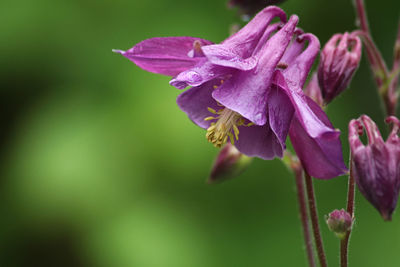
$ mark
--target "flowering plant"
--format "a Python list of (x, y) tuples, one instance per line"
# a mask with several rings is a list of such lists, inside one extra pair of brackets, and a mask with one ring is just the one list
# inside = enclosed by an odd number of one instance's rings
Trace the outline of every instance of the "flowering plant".
[[(335, 210), (327, 218), (328, 227), (341, 238), (341, 266), (347, 266), (347, 247), (354, 220), (354, 189), (356, 184), (363, 195), (381, 214), (385, 220), (390, 220), (396, 205), (400, 187), (400, 143), (397, 135), (400, 124), (395, 115), (398, 95), (396, 91), (398, 76), (400, 72), (400, 31), (397, 39), (393, 69), (389, 71), (370, 34), (362, 0), (356, 0), (355, 4), (361, 28), (350, 33), (334, 34), (320, 52), (320, 43), (317, 37), (311, 33), (307, 33), (298, 27), (299, 18), (293, 14), (288, 20), (285, 12), (274, 5), (263, 9), (242, 28), (218, 44), (197, 37), (158, 37), (145, 40), (126, 50), (113, 50), (147, 71), (172, 77), (169, 84), (183, 91), (177, 98), (178, 107), (198, 126), (206, 130), (206, 139), (217, 148), (222, 148), (213, 168), (209, 181), (213, 182), (236, 175), (250, 164), (252, 156), (267, 160), (278, 157), (295, 173), (300, 212), (309, 264), (315, 267), (315, 261), (309, 226), (311, 220), (318, 258), (321, 266), (328, 266), (320, 231), (312, 178), (331, 179), (345, 174), (349, 174), (347, 209)], [(344, 163), (339, 129), (335, 129), (325, 112), (326, 106), (347, 88), (357, 69), (361, 58), (362, 42), (365, 47), (372, 71), (388, 116), (387, 120), (393, 124), (388, 140), (384, 142), (377, 127), (369, 117), (365, 115), (349, 123), (349, 140), (351, 151), (349, 171)], [(239, 5), (247, 15), (252, 15), (262, 1), (230, 1), (230, 5)], [(364, 128), (370, 143), (365, 147), (358, 138)], [(311, 72), (312, 66), (320, 53), (320, 58), (317, 71)], [(288, 136), (294, 151), (288, 150), (286, 144)], [(270, 1), (277, 4), (282, 1)]]

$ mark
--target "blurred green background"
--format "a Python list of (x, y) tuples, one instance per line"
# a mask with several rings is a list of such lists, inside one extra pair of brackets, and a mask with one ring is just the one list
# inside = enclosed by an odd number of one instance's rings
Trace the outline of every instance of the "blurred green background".
[[(204, 131), (192, 124), (174, 103), (179, 91), (168, 85), (169, 78), (145, 72), (123, 57), (112, 53), (111, 49), (127, 49), (144, 39), (159, 36), (195, 36), (218, 42), (227, 37), (229, 25), (240, 21), (237, 11), (226, 9), (226, 0), (208, 0), (198, 1), (58, 0), (1, 0), (0, 5), (0, 79), (1, 83), (0, 110), (0, 266), (98, 266), (102, 267), (205, 266), (306, 266), (293, 177), (279, 160), (267, 161), (256, 159), (246, 172), (236, 179), (212, 186), (205, 183), (217, 150), (204, 139)], [(356, 223), (351, 242), (350, 266), (400, 266), (400, 213), (394, 214), (392, 223), (386, 223), (357, 191)], [(348, 154), (347, 122), (365, 112), (377, 121), (385, 135), (383, 116), (368, 66), (364, 57), (349, 90), (331, 104), (328, 113), (335, 126), (341, 129), (345, 158)], [(317, 35), (323, 45), (333, 33), (354, 30), (354, 11), (350, 0), (325, 1), (317, 0), (289, 0), (281, 6), (290, 14), (300, 15), (300, 27)], [(366, 1), (371, 27), (375, 39), (390, 66), (400, 7), (399, 0)], [(332, 266), (338, 266), (338, 241), (327, 229), (323, 217), (334, 209), (345, 207), (346, 176), (328, 181), (315, 181), (321, 225), (328, 258)]]

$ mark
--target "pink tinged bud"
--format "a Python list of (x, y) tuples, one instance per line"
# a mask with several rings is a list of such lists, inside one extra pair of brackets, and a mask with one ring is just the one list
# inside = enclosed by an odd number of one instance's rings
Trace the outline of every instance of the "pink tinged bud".
[(252, 158), (245, 155), (241, 153), (231, 144), (227, 143), (220, 151), (215, 161), (209, 178), (208, 183), (213, 183), (220, 182), (227, 179), (233, 178), (241, 173), (248, 167), (252, 160)]
[(322, 95), (318, 82), (318, 78), (316, 73), (314, 73), (311, 79), (308, 83), (305, 89), (304, 93), (309, 97), (321, 107), (323, 106), (323, 100)]
[(351, 230), (353, 222), (353, 219), (349, 213), (343, 209), (339, 210), (335, 210), (329, 214), (326, 218), (326, 222), (330, 230), (336, 234), (336, 236), (342, 239), (346, 236), (347, 232)]
[[(397, 203), (400, 187), (400, 141), (398, 134), (400, 123), (396, 117), (390, 116), (385, 121), (392, 124), (392, 130), (385, 143), (382, 138), (378, 128), (374, 122), (367, 116), (363, 115), (357, 120), (352, 120), (349, 125), (349, 140), (352, 157), (353, 174), (360, 191), (363, 195), (381, 214), (384, 220), (390, 220)], [(368, 143), (366, 146), (360, 141), (359, 137), (363, 132), (364, 128), (368, 138)]]
[(335, 34), (326, 44), (321, 53), (320, 63), (318, 69), (318, 79), (324, 101), (327, 104), (333, 100), (337, 96), (348, 87), (353, 75), (358, 67), (361, 57), (361, 51), (362, 47), (361, 40), (354, 34), (346, 33), (342, 34)]

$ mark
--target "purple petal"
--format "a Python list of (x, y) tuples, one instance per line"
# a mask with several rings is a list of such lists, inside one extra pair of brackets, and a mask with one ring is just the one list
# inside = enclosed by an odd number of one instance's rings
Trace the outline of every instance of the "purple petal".
[(381, 134), (377, 126), (371, 118), (366, 115), (362, 115), (360, 118), (360, 119), (362, 122), (368, 138), (369, 144), (373, 144), (377, 142), (381, 144), (385, 143), (384, 142), (382, 138)]
[(257, 64), (257, 59), (254, 57), (250, 57), (243, 59), (241, 56), (242, 53), (232, 50), (229, 46), (219, 45), (210, 45), (203, 48), (204, 53), (209, 61), (214, 64), (222, 66), (236, 68), (244, 71), (253, 69)]
[[(376, 125), (368, 116), (363, 115), (357, 120), (352, 120), (349, 125), (349, 139), (352, 156), (353, 175), (360, 191), (365, 197), (381, 214), (385, 220), (391, 220), (391, 216), (396, 206), (400, 187), (400, 154), (399, 139), (397, 135), (400, 124), (399, 120), (394, 116), (387, 118), (386, 122), (393, 123), (393, 129), (385, 144)], [(364, 128), (368, 136), (368, 145), (364, 146), (359, 139), (359, 135), (363, 133)]]
[[(380, 211), (385, 220), (390, 220), (392, 212), (394, 211), (397, 202), (400, 184), (399, 185), (400, 170), (399, 163), (400, 155), (400, 151), (391, 151), (383, 142), (379, 141), (359, 150), (355, 153), (353, 153), (354, 174), (359, 190), (371, 204)], [(389, 164), (390, 161), (396, 164)]]
[(294, 36), (294, 37), (284, 54), (281, 59), (281, 63), (282, 62), (286, 64), (289, 65), (300, 55), (304, 48), (304, 39)]
[(388, 137), (386, 142), (387, 144), (393, 146), (391, 145), (396, 146), (396, 148), (400, 149), (400, 139), (398, 135), (398, 134), (400, 127), (400, 121), (397, 117), (393, 116), (390, 116), (386, 118), (385, 122), (388, 123), (392, 124), (392, 130)]
[(340, 132), (335, 130), (324, 112), (319, 106), (302, 92), (301, 88), (289, 88), (280, 72), (277, 71), (273, 81), (284, 90), (285, 90), (290, 99), (296, 111), (289, 132), (292, 144), (306, 171), (312, 176), (317, 178), (326, 179), (332, 178), (344, 174), (347, 170), (343, 161), (342, 148), (339, 136)]
[(211, 94), (214, 89), (213, 87), (216, 83), (216, 81), (211, 81), (197, 87), (193, 87), (180, 94), (177, 99), (177, 103), (181, 110), (184, 111), (193, 122), (202, 128), (207, 129), (210, 125), (211, 121), (205, 121), (204, 119), (210, 116), (214, 115), (208, 111), (208, 107), (218, 111), (221, 107), (217, 105), (217, 102), (212, 98)]
[(273, 71), (276, 67), (291, 39), (298, 20), (297, 16), (292, 16), (289, 22), (279, 31), (271, 37), (259, 52), (259, 62), (254, 70), (245, 72), (240, 72), (225, 82), (213, 92), (213, 97), (223, 105), (237, 112), (257, 125), (264, 125), (267, 120), (266, 114), (267, 104), (267, 95), (272, 79)]
[(272, 6), (266, 8), (260, 12), (245, 26), (238, 32), (230, 37), (220, 44), (203, 47), (203, 51), (207, 58), (214, 64), (245, 70), (253, 69), (257, 63), (256, 58), (252, 57), (254, 50), (259, 43), (260, 40), (266, 31), (273, 18), (279, 17), (282, 22), (286, 22), (286, 15), (282, 9)]
[(268, 94), (268, 114), (269, 122), (262, 126), (253, 126), (247, 127), (243, 126), (239, 127), (239, 139), (235, 144), (239, 151), (249, 156), (259, 157), (267, 160), (276, 157), (282, 157), (286, 147), (285, 142), (288, 134), (291, 121), (293, 116), (294, 110), (290, 101), (284, 92), (275, 86), (272, 86)]
[(170, 85), (174, 86), (179, 89), (183, 89), (189, 86), (198, 86), (213, 79), (225, 76), (233, 71), (235, 71), (230, 68), (222, 67), (211, 63), (207, 61), (204, 57), (196, 66), (192, 68), (178, 74), (175, 78), (170, 81)]
[(315, 59), (318, 54), (320, 49), (320, 45), (319, 41), (317, 37), (309, 33), (299, 36), (300, 40), (308, 40), (308, 45), (306, 49), (298, 56), (293, 61), (288, 68), (282, 71), (284, 76), (289, 85), (302, 88), (306, 80)]
[[(310, 175), (316, 178), (327, 179), (333, 178), (342, 175), (348, 171), (343, 161), (342, 148), (341, 142), (338, 135), (329, 133), (327, 134), (322, 132), (319, 136), (315, 137), (310, 136), (305, 129), (297, 116), (294, 116), (289, 133), (293, 146), (305, 169)], [(308, 104), (321, 121), (325, 122), (329, 122), (327, 116), (317, 104), (307, 97)], [(330, 132), (334, 132), (333, 126)], [(332, 125), (327, 123), (327, 127)]]
[(348, 127), (348, 140), (351, 151), (356, 151), (365, 147), (361, 141), (360, 142), (359, 136), (363, 134), (363, 127), (359, 120), (356, 120), (354, 119), (350, 121)]
[(139, 43), (127, 51), (122, 51), (118, 50), (114, 51), (121, 54), (133, 62), (141, 68), (150, 72), (171, 76), (174, 76), (181, 72), (186, 70), (196, 65), (203, 57), (189, 57), (188, 54), (193, 48), (194, 41), (198, 41), (203, 45), (208, 45), (213, 43), (203, 39), (191, 37), (158, 37), (145, 40)]
[(283, 157), (283, 149), (281, 144), (279, 140), (271, 129), (268, 124), (261, 126), (257, 126), (255, 125), (247, 127), (243, 126), (239, 127), (239, 139), (235, 143), (236, 148), (242, 153), (248, 156), (253, 157), (258, 157), (263, 159), (268, 160), (272, 159), (276, 157)]
[(268, 96), (268, 112), (269, 122), (271, 129), (277, 137), (283, 151), (286, 147), (285, 142), (288, 134), (292, 118), (293, 118), (294, 110), (290, 100), (286, 94), (286, 93), (279, 89), (277, 86), (273, 85), (270, 90)]

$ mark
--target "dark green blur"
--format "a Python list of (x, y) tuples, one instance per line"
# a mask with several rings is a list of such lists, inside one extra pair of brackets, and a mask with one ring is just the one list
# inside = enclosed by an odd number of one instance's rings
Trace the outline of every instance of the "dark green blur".
[[(127, 49), (143, 39), (160, 36), (196, 36), (218, 42), (226, 38), (231, 24), (240, 21), (235, 10), (226, 10), (226, 0), (182, 1), (154, 0), (150, 1), (106, 0), (93, 1), (63, 0), (12, 1), (2, 0), (0, 4), (0, 124), (0, 266), (47, 266), (156, 267), (307, 266), (304, 250), (293, 177), (279, 160), (269, 161), (256, 160), (240, 177), (217, 185), (205, 184), (217, 150), (205, 140), (205, 132), (191, 123), (174, 103), (179, 91), (168, 85), (169, 78), (145, 72), (123, 57), (112, 53), (111, 49)], [(350, 267), (400, 267), (400, 212), (395, 213), (391, 223), (383, 222), (377, 211), (357, 192), (356, 219), (350, 247)], [(364, 57), (350, 88), (329, 106), (328, 114), (335, 126), (343, 131), (344, 155), (348, 159), (347, 123), (364, 112), (377, 122), (386, 136), (380, 104), (367, 62)], [(288, 0), (281, 6), (290, 14), (299, 14), (301, 28), (317, 35), (323, 45), (334, 33), (353, 30), (355, 21), (352, 1)], [(330, 266), (338, 266), (338, 240), (325, 224), (324, 216), (333, 210), (345, 207), (347, 177), (341, 177), (327, 181), (315, 181), (321, 225)], [(373, 36), (390, 65), (400, 7), (399, 0), (366, 1)]]

